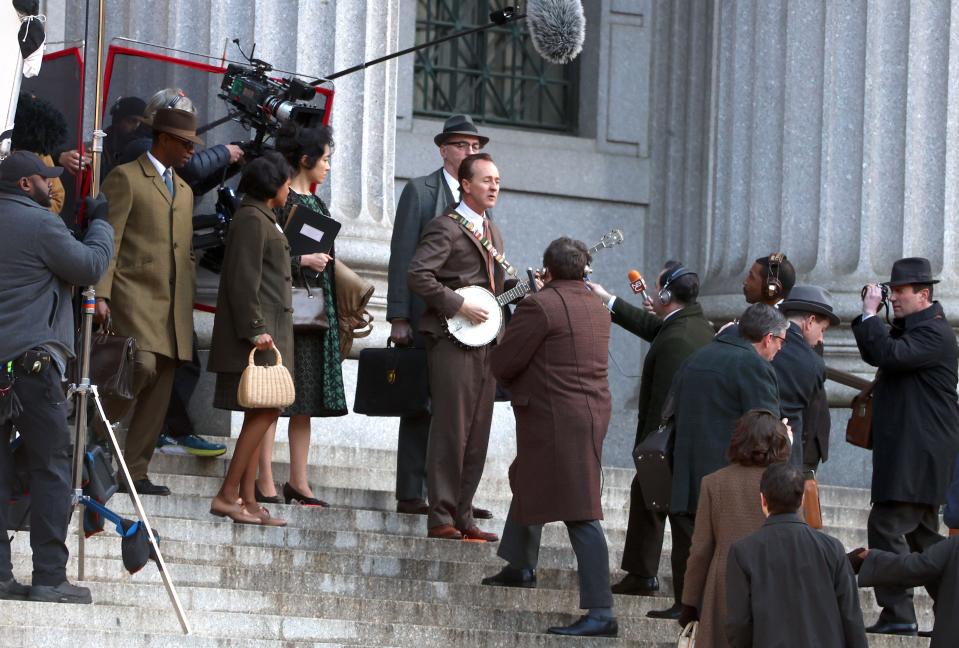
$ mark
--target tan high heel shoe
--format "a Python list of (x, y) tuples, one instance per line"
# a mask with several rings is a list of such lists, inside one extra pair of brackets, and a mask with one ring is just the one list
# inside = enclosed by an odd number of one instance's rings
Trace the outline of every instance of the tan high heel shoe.
[(228, 517), (235, 523), (261, 525), (261, 520), (260, 516), (252, 514), (244, 508), (241, 501), (231, 503), (227, 503), (215, 496), (211, 503), (210, 514), (220, 517)]
[(260, 524), (265, 526), (284, 527), (288, 524), (286, 520), (274, 517), (270, 514), (269, 510), (264, 507), (259, 506), (258, 510), (256, 509), (253, 510), (253, 515), (257, 516)]

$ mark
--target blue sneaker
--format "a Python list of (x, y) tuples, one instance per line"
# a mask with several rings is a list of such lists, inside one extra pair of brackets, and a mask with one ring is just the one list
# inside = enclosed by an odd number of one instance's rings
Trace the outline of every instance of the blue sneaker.
[(185, 454), (201, 457), (216, 457), (222, 455), (226, 452), (226, 447), (224, 444), (212, 443), (195, 434), (190, 434), (173, 439), (179, 447), (183, 449)]
[(188, 454), (187, 449), (179, 444), (177, 439), (165, 433), (161, 433), (158, 439), (156, 451), (164, 454), (183, 455)]

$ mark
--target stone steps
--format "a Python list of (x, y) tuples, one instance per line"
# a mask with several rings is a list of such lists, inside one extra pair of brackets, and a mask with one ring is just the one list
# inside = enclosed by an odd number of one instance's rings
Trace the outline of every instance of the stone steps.
[[(86, 576), (96, 599), (94, 607), (23, 603), (0, 606), (0, 646), (35, 646), (66, 642), (78, 646), (177, 646), (257, 648), (316, 646), (510, 646), (673, 646), (679, 629), (673, 622), (647, 619), (645, 612), (670, 605), (669, 532), (660, 565), (662, 588), (659, 597), (614, 597), (621, 630), (619, 639), (576, 640), (542, 634), (546, 626), (570, 623), (579, 615), (575, 560), (562, 524), (550, 524), (544, 529), (538, 589), (522, 590), (482, 586), (479, 579), (500, 569), (495, 545), (427, 539), (425, 517), (395, 513), (393, 490), (395, 457), (391, 451), (338, 446), (313, 450), (309, 476), (318, 495), (336, 504), (326, 509), (279, 505), (270, 507), (274, 514), (290, 520), (287, 528), (268, 528), (234, 524), (208, 514), (209, 504), (227, 467), (227, 460), (157, 454), (150, 477), (174, 490), (170, 497), (143, 497), (144, 505), (162, 539), (161, 548), (195, 632), (188, 638), (181, 634), (156, 568), (151, 564), (132, 577), (124, 571), (119, 556), (119, 540), (111, 528), (86, 542)], [(868, 496), (861, 491), (823, 487), (827, 530), (851, 546), (865, 543), (864, 524)], [(606, 469), (604, 497), (611, 572), (618, 579), (632, 470)], [(497, 518), (479, 522), (483, 528), (500, 532), (511, 495), (504, 476), (509, 461), (493, 457), (476, 502), (493, 510)], [(15, 575), (28, 583), (31, 569), (27, 534), (18, 534), (13, 545)], [(927, 640), (869, 637), (872, 648), (927, 646)], [(931, 624), (931, 602), (924, 593), (917, 593), (916, 604), (923, 628)], [(281, 482), (287, 475), (285, 443), (277, 443), (275, 474)], [(871, 622), (877, 612), (871, 590), (860, 590), (865, 617)], [(121, 493), (109, 505), (126, 517), (133, 517), (132, 503)], [(69, 575), (76, 575), (76, 533), (71, 533)]]

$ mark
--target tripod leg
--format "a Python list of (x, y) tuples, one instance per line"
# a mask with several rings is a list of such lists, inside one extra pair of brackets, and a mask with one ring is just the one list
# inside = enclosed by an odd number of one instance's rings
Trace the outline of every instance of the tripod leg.
[(119, 466), (128, 485), (130, 485), (129, 494), (139, 517), (146, 529), (149, 540), (157, 558), (157, 563), (161, 573), (161, 577), (184, 633), (191, 634), (191, 628), (180, 601), (173, 582), (170, 576), (150, 523), (144, 510), (139, 496), (135, 489), (127, 466), (112, 427), (105, 414), (96, 386), (91, 386), (98, 412), (104, 424)]

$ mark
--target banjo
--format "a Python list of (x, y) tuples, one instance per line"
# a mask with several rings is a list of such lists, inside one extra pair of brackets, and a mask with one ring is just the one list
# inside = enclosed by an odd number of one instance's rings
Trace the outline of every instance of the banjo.
[[(466, 348), (478, 348), (488, 344), (497, 338), (504, 324), (502, 307), (516, 299), (525, 295), (531, 290), (530, 281), (521, 279), (514, 287), (498, 296), (479, 286), (465, 286), (454, 291), (473, 303), (483, 307), (490, 315), (485, 322), (475, 324), (460, 313), (446, 319), (446, 329), (453, 341)], [(599, 243), (588, 249), (590, 255), (599, 250), (614, 247), (624, 241), (622, 230), (614, 229), (602, 237)]]

